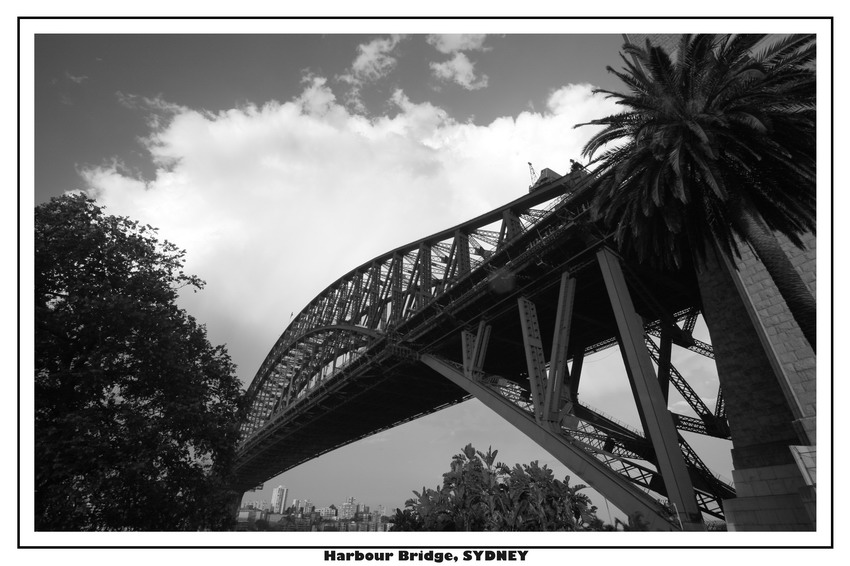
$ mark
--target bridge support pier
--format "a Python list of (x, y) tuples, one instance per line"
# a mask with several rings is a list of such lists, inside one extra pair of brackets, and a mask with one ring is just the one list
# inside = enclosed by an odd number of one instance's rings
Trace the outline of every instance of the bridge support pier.
[[(802, 403), (801, 398), (814, 398), (814, 353), (802, 337), (800, 331), (788, 322), (775, 324), (782, 312), (768, 316), (753, 297), (767, 297), (775, 301), (781, 299), (768, 278), (757, 276), (764, 270), (751, 255), (736, 268), (721, 258), (711, 257), (698, 273), (704, 315), (716, 354), (717, 371), (723, 389), (732, 441), (733, 476), (738, 497), (723, 501), (729, 531), (810, 531), (816, 529), (815, 501), (816, 483), (814, 420), (814, 402)], [(800, 426), (807, 420), (811, 420), (811, 426)]]

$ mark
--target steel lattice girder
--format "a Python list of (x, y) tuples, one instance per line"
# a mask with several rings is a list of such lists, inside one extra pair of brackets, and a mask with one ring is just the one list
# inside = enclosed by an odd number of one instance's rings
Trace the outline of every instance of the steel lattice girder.
[[(339, 279), (295, 316), (267, 357), (248, 391), (253, 404), (243, 430), (242, 460), (249, 461), (274, 460), (272, 453), (250, 447), (277, 442), (270, 405), (279, 404), (275, 424), (283, 417), (294, 423), (309, 405), (315, 418), (323, 418), (318, 407), (324, 406), (340, 412), (339, 406), (317, 401), (348, 382), (357, 384), (355, 390), (377, 395), (379, 379), (370, 378), (361, 385), (358, 377), (370, 367), (382, 367), (396, 359), (408, 364), (423, 351), (445, 351), (456, 359), (463, 359), (459, 327), (516, 309), (516, 297), (524, 288), (539, 294), (558, 281), (564, 269), (576, 274), (594, 266), (593, 243), (589, 243), (583, 227), (587, 200), (579, 189), (566, 199), (564, 189), (572, 186), (566, 179), (471, 221), (380, 256)], [(618, 343), (608, 327), (587, 317), (593, 304), (587, 302), (587, 288), (574, 319), (586, 329), (574, 338), (567, 358), (572, 360), (574, 373), (563, 398), (575, 401), (583, 356)], [(597, 461), (608, 459), (627, 474), (629, 482), (650, 490), (657, 472), (597, 446), (601, 429), (585, 428), (586, 440), (594, 439)], [(665, 308), (689, 332), (698, 301), (689, 282), (664, 294)], [(373, 426), (375, 432), (464, 399), (468, 394), (445, 391), (435, 397), (431, 407), (420, 406), (414, 414), (402, 412)], [(531, 407), (528, 383), (513, 382), (512, 387), (500, 386), (501, 396), (518, 406)], [(717, 494), (704, 492), (697, 486), (697, 499), (702, 512), (716, 513), (720, 506)], [(285, 398), (282, 394), (297, 376), (298, 382), (313, 385), (300, 399)], [(641, 447), (635, 436), (608, 431), (608, 438), (623, 455), (627, 441)], [(317, 447), (311, 457), (357, 438), (321, 441), (321, 435), (312, 437)], [(330, 345), (311, 350), (310, 333), (335, 325), (339, 328), (324, 331)], [(511, 364), (502, 347), (502, 331), (492, 338), (501, 344), (491, 355), (497, 365)], [(481, 369), (482, 359), (474, 360), (475, 375), (492, 380)], [(661, 327), (658, 321), (643, 328), (648, 334)], [(464, 276), (465, 256), (469, 258), (469, 270)], [(325, 363), (330, 362), (330, 372), (321, 373)], [(519, 218), (532, 218), (536, 223), (519, 222)], [(540, 212), (529, 212), (533, 207), (544, 204)], [(373, 331), (371, 336), (362, 333), (358, 328)]]
[[(491, 225), (501, 225), (500, 231), (510, 236), (498, 239), (499, 246), (488, 250), (491, 257), (504, 250), (525, 233), (524, 227), (517, 225), (514, 210), (541, 219), (564, 199), (565, 193), (574, 188), (575, 178), (564, 178), (551, 186), (457, 227), (389, 252), (346, 274), (320, 294), (292, 320), (262, 364), (250, 386), (247, 395), (250, 405), (249, 416), (242, 429), (244, 438), (257, 430), (270, 415), (266, 410), (267, 398), (279, 388), (272, 376), (273, 368), (280, 363), (300, 363), (286, 352), (300, 342), (300, 336), (314, 328), (346, 321), (353, 325), (383, 330), (389, 321), (380, 320), (385, 311), (397, 313), (392, 322), (397, 324), (423, 309), (425, 300), (449, 291), (485, 261), (471, 262), (470, 240), (476, 244), (493, 241)], [(420, 277), (400, 280), (400, 265), (401, 261), (419, 263)], [(533, 206), (548, 202), (548, 210), (529, 212)], [(350, 297), (351, 306), (341, 309), (337, 306), (345, 303), (345, 297)], [(419, 296), (419, 304), (408, 299)]]

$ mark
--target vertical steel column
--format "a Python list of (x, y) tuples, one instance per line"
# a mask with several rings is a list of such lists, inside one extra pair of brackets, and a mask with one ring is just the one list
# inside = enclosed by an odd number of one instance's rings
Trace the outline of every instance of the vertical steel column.
[(663, 478), (669, 500), (674, 504), (685, 530), (703, 530), (701, 514), (697, 505), (693, 488), (678, 441), (678, 435), (665, 401), (648, 352), (644, 344), (644, 329), (634, 307), (619, 260), (611, 251), (603, 247), (596, 255), (605, 283), (618, 327), (620, 343), (628, 376), (631, 382), (647, 428), (646, 433), (652, 443), (656, 455), (658, 470)]
[(378, 328), (378, 324), (380, 315), (379, 305), (380, 299), (381, 273), (381, 265), (376, 262), (371, 265), (367, 293), (367, 301), (366, 309), (367, 315), (366, 322), (366, 326), (371, 329)]
[(570, 370), (569, 397), (571, 401), (576, 402), (578, 397), (578, 390), (582, 372), (585, 350), (583, 346), (579, 347), (574, 346), (574, 352), (572, 368)]
[(463, 363), (464, 374), (468, 379), (477, 380), (482, 370), (491, 331), (491, 327), (483, 319), (479, 324), (477, 335), (465, 330), (461, 332)]
[(546, 387), (546, 378), (545, 359), (535, 304), (524, 297), (518, 297), (518, 304), (528, 371), (529, 384), (536, 423), (542, 424), (544, 416), (543, 410)]
[(490, 334), (492, 329), (490, 325), (486, 324), (485, 320), (481, 320), (479, 324), (478, 332), (476, 336), (475, 346), (473, 354), (473, 367), (476, 372), (480, 372), (483, 368), (483, 365), (489, 343)]
[(516, 213), (512, 210), (508, 209), (503, 212), (503, 220), (502, 229), (500, 235), (500, 243), (510, 241), (519, 235), (522, 231), (522, 225)]
[(475, 336), (470, 331), (464, 330), (461, 333), (462, 361), (463, 371), (466, 378), (473, 379), (472, 369), (473, 368)]
[(401, 321), (404, 299), (402, 285), (403, 279), (402, 275), (403, 267), (403, 256), (400, 254), (396, 254), (392, 257), (389, 274), (388, 291), (389, 296), (390, 312), (389, 323), (392, 327)]
[(569, 390), (564, 388), (569, 379), (569, 370), (567, 364), (567, 357), (576, 285), (576, 280), (566, 272), (562, 274), (558, 302), (548, 378), (544, 408), (544, 419), (559, 425), (562, 401), (569, 400)]
[(347, 311), (346, 318), (351, 324), (358, 325), (360, 322), (360, 318), (361, 306), (364, 299), (363, 284), (363, 277), (365, 275), (361, 272), (356, 272), (353, 278), (350, 299), (351, 297), (350, 304), (346, 306)]
[(419, 283), (416, 298), (416, 303), (417, 309), (422, 309), (431, 297), (432, 276), (431, 253), (431, 248), (427, 243), (421, 243), (419, 249), (418, 257), (419, 271)]
[(334, 322), (340, 324), (345, 322), (345, 312), (347, 304), (350, 302), (350, 280), (346, 280), (341, 282), (338, 293), (338, 301), (335, 307)]
[(456, 256), (456, 261), (457, 263), (454, 275), (459, 279), (463, 277), (469, 273), (471, 268), (469, 244), (469, 235), (461, 231), (457, 231), (455, 236)]
[(660, 344), (658, 362), (658, 379), (665, 402), (669, 401), (669, 388), (671, 367), (672, 341), (672, 331), (668, 325), (662, 324), (660, 334)]

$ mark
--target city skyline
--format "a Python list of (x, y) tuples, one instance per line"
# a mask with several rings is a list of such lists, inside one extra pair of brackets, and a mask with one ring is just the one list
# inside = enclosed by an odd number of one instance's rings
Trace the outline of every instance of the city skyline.
[(393, 514), (394, 510), (387, 509), (384, 505), (372, 506), (366, 503), (357, 502), (357, 498), (353, 496), (349, 496), (342, 502), (333, 502), (327, 505), (321, 506), (313, 505), (313, 501), (311, 497), (303, 497), (293, 498), (287, 506), (285, 496), (278, 507), (275, 504), (275, 495), (278, 489), (282, 487), (284, 491), (288, 492), (287, 486), (277, 486), (272, 491), (272, 495), (271, 499), (257, 498), (248, 497), (252, 494), (260, 492), (246, 492), (239, 509), (251, 507), (262, 509), (267, 509), (273, 513), (282, 513), (290, 509), (306, 509), (308, 506), (314, 510), (326, 509), (332, 507), (340, 511), (347, 505), (352, 505), (355, 509), (363, 507), (368, 511), (383, 510), (383, 514), (388, 516)]

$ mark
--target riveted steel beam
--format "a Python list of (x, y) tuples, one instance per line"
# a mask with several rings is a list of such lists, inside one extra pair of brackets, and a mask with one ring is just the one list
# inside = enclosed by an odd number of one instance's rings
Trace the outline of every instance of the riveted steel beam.
[(543, 412), (546, 420), (559, 426), (562, 417), (561, 412), (564, 403), (572, 401), (569, 390), (565, 385), (569, 380), (569, 369), (567, 363), (567, 356), (576, 286), (576, 280), (565, 271), (561, 277), (552, 346)]
[(672, 332), (669, 326), (662, 326), (660, 340), (660, 349), (656, 361), (658, 368), (658, 380), (666, 404), (669, 400), (669, 389), (671, 365), (672, 343)]
[(479, 323), (477, 334), (465, 330), (461, 332), (463, 356), (463, 365), (464, 375), (470, 379), (478, 379), (482, 373), (484, 361), (492, 327), (483, 320)]
[(635, 310), (618, 257), (604, 247), (597, 252), (597, 258), (616, 320), (621, 350), (646, 432), (652, 442), (669, 499), (675, 504), (685, 530), (703, 530), (702, 519), (696, 500), (693, 487), (678, 442), (678, 435), (667, 407), (649, 353), (644, 344), (644, 331), (642, 322)]
[(522, 233), (523, 229), (519, 218), (514, 211), (510, 209), (507, 209), (502, 212), (502, 223), (499, 238), (499, 246), (514, 239)]
[(543, 346), (535, 304), (524, 297), (518, 297), (519, 312), (526, 358), (530, 391), (536, 421), (541, 425), (544, 417), (544, 401), (547, 379)]

